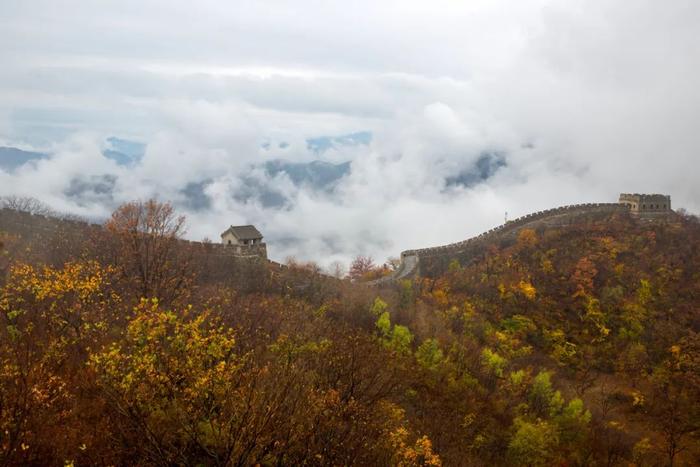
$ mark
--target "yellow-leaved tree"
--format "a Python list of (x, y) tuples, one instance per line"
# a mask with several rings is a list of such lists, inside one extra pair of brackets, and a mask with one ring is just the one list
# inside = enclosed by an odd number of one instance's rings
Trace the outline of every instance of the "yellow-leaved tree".
[(300, 437), (308, 435), (325, 395), (313, 392), (313, 387), (304, 384), (304, 374), (291, 365), (277, 366), (274, 361), (261, 365), (254, 364), (250, 356), (238, 354), (233, 330), (221, 324), (215, 316), (207, 312), (195, 313), (191, 307), (176, 312), (162, 309), (156, 299), (144, 300), (136, 307), (134, 319), (128, 324), (125, 337), (91, 356), (90, 365), (95, 373), (97, 388), (107, 404), (107, 415), (110, 419), (117, 449), (126, 453), (126, 457), (161, 465), (183, 464), (192, 465), (246, 465), (264, 462), (281, 462), (302, 444)]
[[(98, 344), (104, 340), (108, 331), (107, 316), (120, 298), (110, 290), (109, 283), (112, 271), (93, 262), (68, 263), (61, 269), (35, 267), (15, 262), (10, 268), (7, 281), (0, 291), (0, 465), (17, 464), (45, 464), (72, 447), (78, 448), (80, 435), (71, 423), (76, 417), (76, 399), (84, 378), (84, 362), (91, 345)], [(60, 436), (61, 443), (54, 442), (56, 436)]]

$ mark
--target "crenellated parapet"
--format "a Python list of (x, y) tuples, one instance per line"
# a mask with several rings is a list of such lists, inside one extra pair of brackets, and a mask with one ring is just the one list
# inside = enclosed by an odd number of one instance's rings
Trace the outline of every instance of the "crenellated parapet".
[(402, 264), (397, 274), (383, 281), (414, 276), (423, 271), (421, 265), (434, 259), (459, 257), (463, 259), (475, 258), (483, 253), (488, 245), (514, 239), (523, 228), (559, 227), (579, 224), (588, 220), (617, 213), (630, 214), (641, 219), (654, 221), (673, 215), (670, 196), (657, 194), (621, 194), (618, 203), (588, 203), (563, 206), (528, 214), (482, 233), (475, 237), (463, 241), (435, 247), (409, 250), (401, 252)]
[(573, 218), (598, 213), (629, 212), (629, 207), (619, 203), (585, 203), (587, 204), (569, 205), (528, 214), (482, 233), (475, 237), (462, 241), (436, 247), (408, 250), (401, 253), (402, 258), (410, 256), (426, 257), (453, 253), (457, 253), (466, 248), (491, 242), (496, 239), (511, 235), (516, 235), (523, 227), (549, 220), (551, 225), (554, 221), (565, 224)]

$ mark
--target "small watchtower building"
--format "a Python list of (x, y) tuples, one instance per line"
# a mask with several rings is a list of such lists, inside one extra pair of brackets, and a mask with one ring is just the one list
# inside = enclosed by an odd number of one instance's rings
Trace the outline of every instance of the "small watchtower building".
[(623, 204), (629, 207), (631, 213), (638, 216), (649, 217), (664, 216), (672, 212), (671, 207), (671, 198), (669, 195), (657, 194), (624, 194), (620, 194), (619, 203)]
[(221, 234), (222, 242), (224, 246), (233, 250), (236, 255), (245, 256), (260, 256), (267, 257), (266, 248), (266, 244), (262, 242), (263, 236), (254, 225), (244, 225), (242, 226), (231, 226)]

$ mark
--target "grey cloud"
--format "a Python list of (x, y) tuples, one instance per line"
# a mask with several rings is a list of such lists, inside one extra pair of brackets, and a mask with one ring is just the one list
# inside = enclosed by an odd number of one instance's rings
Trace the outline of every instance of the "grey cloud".
[(328, 162), (316, 160), (306, 163), (298, 163), (281, 160), (274, 160), (266, 162), (265, 169), (267, 174), (272, 177), (282, 173), (287, 175), (293, 183), (297, 186), (305, 185), (315, 190), (320, 190), (331, 189), (335, 183), (343, 177), (349, 174), (351, 169), (351, 162), (346, 162), (339, 164), (333, 164)]
[(269, 208), (279, 209), (289, 207), (291, 200), (287, 198), (284, 194), (276, 190), (273, 183), (268, 185), (265, 181), (248, 176), (245, 176), (240, 179), (239, 187), (234, 191), (232, 196), (236, 201), (247, 204), (249, 203), (258, 204), (264, 209)]
[(117, 179), (115, 175), (105, 174), (105, 175), (85, 177), (79, 177), (71, 179), (68, 187), (62, 192), (69, 198), (75, 199), (77, 204), (82, 204), (86, 202), (94, 203), (98, 202), (108, 206), (112, 205), (113, 193)]
[(183, 195), (184, 199), (183, 205), (186, 209), (196, 211), (207, 210), (212, 206), (211, 200), (205, 191), (206, 186), (212, 181), (207, 180), (205, 181), (188, 183), (180, 192)]

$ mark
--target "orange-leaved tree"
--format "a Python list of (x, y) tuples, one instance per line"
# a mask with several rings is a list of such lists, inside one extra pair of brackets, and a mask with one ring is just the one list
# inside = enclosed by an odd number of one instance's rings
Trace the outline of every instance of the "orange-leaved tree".
[(106, 226), (113, 247), (109, 252), (111, 259), (122, 275), (143, 298), (158, 298), (163, 301), (170, 302), (186, 294), (189, 290), (194, 276), (191, 257), (185, 244), (181, 240), (186, 230), (184, 216), (177, 216), (171, 204), (149, 200), (145, 202), (136, 201), (123, 204), (112, 215)]
[(351, 264), (348, 276), (351, 280), (356, 281), (361, 279), (376, 268), (373, 260), (371, 257), (357, 256)]

